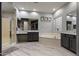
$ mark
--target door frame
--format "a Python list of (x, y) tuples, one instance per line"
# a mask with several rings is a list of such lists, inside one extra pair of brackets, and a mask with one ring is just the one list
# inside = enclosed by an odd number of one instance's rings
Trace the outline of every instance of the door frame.
[(0, 57), (2, 54), (2, 20), (1, 17), (2, 19), (1, 14), (1, 1), (0, 3)]

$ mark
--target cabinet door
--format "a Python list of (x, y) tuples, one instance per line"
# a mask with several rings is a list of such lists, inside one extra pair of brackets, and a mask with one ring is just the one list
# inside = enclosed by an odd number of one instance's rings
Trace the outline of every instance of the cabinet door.
[(67, 34), (64, 41), (65, 41), (65, 46), (68, 50), (70, 46), (69, 41), (70, 43), (70, 40), (69, 35)]
[(61, 45), (66, 48), (69, 48), (69, 39), (68, 35), (64, 34), (62, 34), (61, 37)]
[(32, 39), (32, 33), (30, 32), (28, 32), (28, 37), (27, 41), (32, 41), (33, 37)]
[(64, 34), (61, 34), (61, 46), (64, 46), (65, 44), (65, 40), (64, 42), (65, 37)]
[(28, 37), (27, 41), (38, 41), (39, 39), (39, 33), (37, 32), (28, 32)]
[(70, 50), (73, 50), (71, 51), (76, 52), (76, 36), (74, 35), (72, 35), (70, 41)]
[(35, 32), (33, 36), (34, 40), (34, 41), (38, 41), (39, 39), (39, 33), (37, 32)]

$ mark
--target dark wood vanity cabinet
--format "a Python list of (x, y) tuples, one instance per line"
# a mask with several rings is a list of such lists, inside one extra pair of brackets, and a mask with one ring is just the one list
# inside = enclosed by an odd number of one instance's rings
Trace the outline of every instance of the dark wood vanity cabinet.
[(20, 42), (18, 43), (23, 42), (32, 42), (39, 41), (39, 32), (29, 32), (26, 34), (17, 34), (17, 42)]
[(39, 32), (28, 32), (28, 36), (27, 41), (30, 42), (39, 41)]
[(74, 34), (72, 37), (71, 35), (70, 44), (70, 50), (73, 50), (71, 51), (76, 52), (76, 36)]
[(25, 34), (17, 34), (17, 41), (18, 43), (23, 42), (27, 42), (27, 36), (29, 35)]
[(69, 47), (69, 39), (66, 34), (61, 34), (61, 45), (66, 48), (68, 49)]
[(63, 32), (61, 35), (61, 46), (62, 46), (71, 51), (75, 53), (76, 53), (76, 35), (64, 34)]

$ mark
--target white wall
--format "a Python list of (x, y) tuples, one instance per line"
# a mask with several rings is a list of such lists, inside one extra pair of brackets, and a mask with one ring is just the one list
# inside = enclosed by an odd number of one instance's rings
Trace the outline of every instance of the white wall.
[[(62, 17), (59, 17), (55, 19), (55, 32), (61, 33), (62, 31)], [(57, 31), (57, 29), (58, 29), (58, 30)]]
[(40, 33), (52, 33), (53, 31), (53, 26), (52, 25), (53, 21), (52, 14), (40, 14), (40, 16), (51, 17), (52, 19), (52, 21), (48, 22), (50, 21), (43, 21), (39, 20), (39, 29)]

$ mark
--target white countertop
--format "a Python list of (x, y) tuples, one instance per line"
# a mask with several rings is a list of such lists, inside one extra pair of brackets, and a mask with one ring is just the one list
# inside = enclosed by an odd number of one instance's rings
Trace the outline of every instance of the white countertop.
[(27, 34), (29, 32), (40, 32), (37, 30), (29, 30), (25, 31), (19, 30), (21, 31), (17, 31), (16, 34)]
[(40, 32), (37, 30), (28, 30), (28, 32)]
[[(20, 30), (22, 31), (17, 31), (16, 35), (17, 34), (27, 34), (29, 32), (40, 32), (37, 30), (30, 30), (24, 31)], [(65, 32), (61, 32), (67, 34), (76, 35), (76, 30), (75, 32), (71, 31), (67, 31)]]
[(67, 34), (76, 35), (76, 32), (71, 31), (67, 31), (65, 32), (61, 32)]

